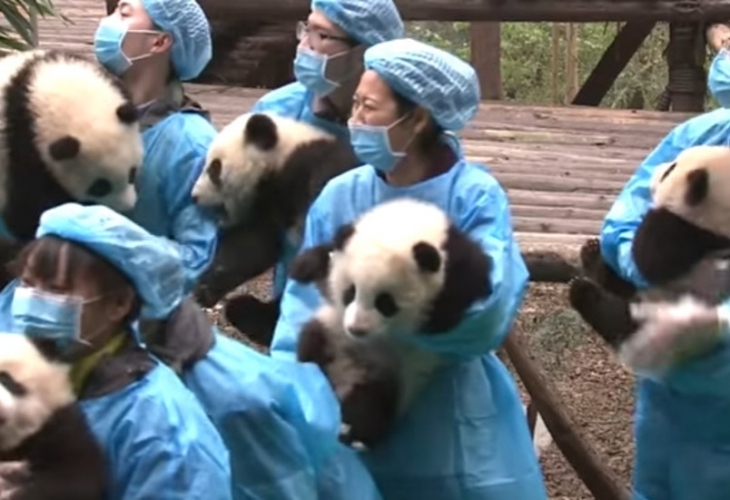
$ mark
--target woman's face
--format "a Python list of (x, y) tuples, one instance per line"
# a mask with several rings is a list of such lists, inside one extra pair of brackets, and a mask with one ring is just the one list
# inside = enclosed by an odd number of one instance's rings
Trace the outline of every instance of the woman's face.
[(400, 150), (412, 142), (413, 137), (421, 131), (426, 122), (422, 118), (423, 112), (422, 108), (417, 108), (411, 113), (400, 115), (398, 103), (395, 95), (387, 83), (374, 70), (367, 70), (363, 74), (353, 97), (353, 104), (351, 116), (351, 123), (357, 125), (380, 126), (391, 127), (388, 132), (390, 143), (395, 150)]
[(43, 280), (36, 278), (37, 274), (33, 272), (32, 256), (26, 266), (20, 278), (23, 285), (46, 292), (61, 295), (79, 297), (84, 301), (81, 316), (79, 337), (90, 344), (92, 349), (102, 347), (109, 337), (118, 333), (122, 327), (122, 322), (131, 310), (133, 302), (131, 290), (127, 293), (122, 290), (104, 294), (92, 273), (79, 271), (64, 276), (63, 263), (67, 261), (60, 255), (56, 278), (52, 280)]
[(314, 9), (310, 14), (306, 22), (299, 28), (300, 46), (328, 56), (333, 56), (347, 51), (351, 48), (348, 35), (319, 11)]

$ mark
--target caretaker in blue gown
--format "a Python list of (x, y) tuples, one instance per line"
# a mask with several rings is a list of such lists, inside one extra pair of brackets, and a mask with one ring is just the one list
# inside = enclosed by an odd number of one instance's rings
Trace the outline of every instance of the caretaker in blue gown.
[(91, 429), (104, 448), (111, 472), (110, 500), (231, 500), (229, 453), (220, 436), (194, 396), (185, 387), (175, 373), (138, 346), (131, 324), (138, 317), (164, 318), (180, 303), (185, 277), (179, 254), (170, 244), (164, 244), (125, 217), (103, 206), (84, 207), (70, 202), (47, 211), (42, 215), (35, 239), (24, 248), (15, 264), (17, 278), (0, 295), (0, 328), (32, 336), (51, 348), (50, 352), (72, 363), (71, 380)]
[[(635, 500), (724, 500), (730, 497), (730, 427), (727, 420), (730, 413), (730, 344), (724, 339), (712, 352), (675, 368), (660, 378), (639, 378), (638, 382), (634, 429), (636, 444), (636, 459), (633, 482)], [(632, 259), (631, 246), (638, 227), (651, 205), (650, 177), (658, 165), (675, 159), (680, 152), (695, 145), (730, 145), (730, 109), (722, 108), (697, 116), (675, 127), (645, 159), (620, 193), (606, 217), (601, 232), (601, 250), (603, 258), (620, 276), (641, 288), (647, 285)], [(722, 106), (730, 106), (730, 58), (725, 50), (721, 50), (714, 58), (709, 74), (709, 87)], [(692, 327), (694, 318), (686, 317), (683, 325), (673, 324), (666, 311), (649, 322), (647, 327), (658, 331), (670, 328)]]
[[(311, 208), (307, 218), (303, 249), (330, 241), (338, 227), (352, 221), (377, 204), (390, 199), (407, 196), (435, 203), (446, 211), (459, 227), (482, 245), (495, 264), (490, 277), (494, 294), (471, 308), (455, 330), (446, 335), (413, 340), (453, 361), (428, 386), (384, 443), (362, 454), (384, 498), (389, 500), (424, 499), (547, 499), (542, 476), (533, 447), (515, 383), (495, 352), (505, 338), (522, 301), (529, 277), (512, 232), (509, 206), (505, 192), (484, 167), (465, 160), (458, 142), (449, 132), (459, 132), (476, 113), (479, 103), (479, 87), (474, 68), (448, 53), (408, 38), (376, 44), (364, 53), (365, 71), (355, 94), (353, 112), (349, 126), (354, 150), (366, 165), (331, 180)], [(322, 301), (317, 289), (288, 280), (270, 355), (279, 359), (294, 359), (299, 331)]]
[(209, 24), (200, 6), (193, 0), (120, 0), (114, 12), (101, 20), (94, 39), (94, 51), (99, 62), (122, 79), (140, 113), (145, 152), (144, 161), (135, 181), (139, 200), (129, 217), (153, 234), (173, 241), (181, 254), (185, 268), (185, 292), (190, 291), (212, 261), (217, 244), (217, 227), (215, 220), (192, 202), (191, 190), (203, 167), (207, 150), (217, 131), (199, 106), (184, 95), (181, 81), (191, 80), (200, 74), (212, 57), (212, 45)]
[[(266, 94), (252, 107), (252, 112), (267, 112), (307, 122), (345, 140), (349, 139), (347, 123), (352, 105), (352, 96), (364, 69), (362, 63), (364, 49), (377, 43), (402, 37), (404, 33), (404, 26), (393, 0), (312, 0), (310, 14), (307, 23), (299, 23), (298, 34), (300, 41), (294, 63), (294, 72), (297, 81)], [(279, 298), (283, 292), (290, 262), (298, 249), (287, 247), (284, 256), (275, 268), (273, 295)]]

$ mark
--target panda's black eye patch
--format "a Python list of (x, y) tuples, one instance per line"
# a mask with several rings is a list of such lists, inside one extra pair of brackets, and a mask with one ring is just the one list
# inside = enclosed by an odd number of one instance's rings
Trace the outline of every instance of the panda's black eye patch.
[(394, 297), (389, 293), (381, 293), (376, 296), (375, 302), (375, 307), (380, 313), (382, 315), (386, 317), (391, 317), (398, 313), (399, 308), (395, 301)]
[(134, 184), (136, 179), (137, 173), (137, 169), (138, 168), (134, 167), (130, 169), (128, 176), (128, 183), (130, 184)]
[(14, 379), (10, 374), (5, 371), (0, 371), (0, 384), (10, 393), (15, 396), (23, 396), (27, 394), (27, 389), (21, 384)]
[(97, 179), (88, 189), (86, 194), (96, 198), (100, 198), (109, 195), (112, 191), (112, 184), (106, 179)]
[(211, 181), (216, 187), (220, 187), (222, 183), (221, 181), (222, 167), (222, 162), (218, 159), (214, 159), (209, 165), (207, 170), (207, 174)]
[(354, 285), (352, 285), (346, 289), (344, 293), (342, 299), (344, 305), (349, 305), (354, 299), (356, 294), (356, 290)]

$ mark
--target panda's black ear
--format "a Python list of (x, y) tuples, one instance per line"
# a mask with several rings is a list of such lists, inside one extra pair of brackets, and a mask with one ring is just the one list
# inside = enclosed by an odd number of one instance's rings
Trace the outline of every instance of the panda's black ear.
[(442, 260), (438, 250), (431, 244), (424, 242), (419, 242), (414, 245), (412, 249), (413, 256), (419, 268), (423, 272), (428, 272), (435, 273), (440, 269)]
[(264, 114), (254, 114), (248, 119), (244, 133), (244, 144), (253, 144), (261, 150), (266, 151), (275, 147), (278, 141), (278, 134), (276, 125), (270, 117)]
[(49, 153), (54, 160), (61, 161), (71, 159), (76, 157), (80, 151), (81, 147), (81, 144), (79, 140), (72, 136), (65, 136), (50, 144), (49, 149)]
[(348, 241), (355, 232), (354, 224), (346, 224), (341, 226), (340, 226), (335, 234), (333, 241), (333, 245), (336, 250), (341, 251), (343, 250)]
[(709, 191), (709, 185), (710, 181), (708, 171), (704, 168), (698, 168), (688, 173), (686, 177), (687, 185), (687, 189), (685, 193), (685, 203), (689, 206), (696, 206), (706, 199)]
[(137, 108), (134, 104), (130, 102), (126, 102), (118, 107), (116, 111), (117, 116), (122, 123), (129, 125), (133, 124), (139, 120), (139, 113)]

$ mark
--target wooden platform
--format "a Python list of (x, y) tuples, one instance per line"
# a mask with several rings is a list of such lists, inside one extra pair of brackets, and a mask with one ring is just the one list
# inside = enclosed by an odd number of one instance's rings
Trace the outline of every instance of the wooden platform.
[[(573, 107), (556, 108), (484, 103), (477, 117), (463, 134), (466, 154), (470, 159), (488, 165), (507, 190), (512, 204), (513, 220), (523, 246), (533, 244), (576, 244), (599, 231), (601, 221), (615, 196), (642, 159), (675, 124), (687, 119), (689, 115), (668, 113)], [(40, 43), (42, 47), (66, 49), (83, 54), (91, 54), (93, 34), (99, 19), (105, 14), (103, 0), (57, 0), (56, 4), (61, 13), (71, 18), (74, 24), (69, 26), (57, 19), (39, 20)], [(221, 127), (241, 113), (246, 112), (264, 91), (260, 90), (190, 85), (190, 93), (211, 111), (216, 126)]]

